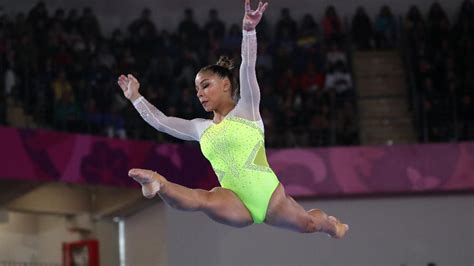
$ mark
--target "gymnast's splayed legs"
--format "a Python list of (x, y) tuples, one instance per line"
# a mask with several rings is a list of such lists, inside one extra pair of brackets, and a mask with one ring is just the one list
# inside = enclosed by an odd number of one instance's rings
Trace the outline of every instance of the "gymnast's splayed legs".
[[(191, 189), (168, 181), (165, 177), (151, 170), (139, 169), (133, 169), (129, 171), (129, 176), (142, 185), (142, 191), (144, 196), (148, 198), (153, 198), (158, 194), (168, 205), (176, 209), (187, 211), (202, 211), (215, 221), (234, 227), (244, 227), (252, 224), (253, 222), (251, 215), (245, 206), (233, 192), (226, 189), (217, 187), (210, 191), (198, 189)], [(302, 233), (306, 233), (321, 232), (326, 233), (335, 238), (342, 238), (346, 233), (348, 226), (339, 222), (335, 217), (329, 216), (322, 211), (317, 209), (306, 211), (292, 198), (285, 194), (283, 186), (280, 184), (273, 194), (267, 212), (265, 223), (274, 226)]]

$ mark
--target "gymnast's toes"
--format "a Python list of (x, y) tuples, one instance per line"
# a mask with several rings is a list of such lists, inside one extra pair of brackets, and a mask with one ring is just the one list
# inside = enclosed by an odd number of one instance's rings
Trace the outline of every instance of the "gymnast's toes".
[(159, 180), (160, 175), (155, 172), (149, 170), (141, 169), (131, 169), (128, 174), (131, 177), (136, 181), (141, 184), (142, 188), (142, 192), (145, 197), (150, 199), (154, 197), (161, 187)]
[(338, 219), (333, 216), (329, 216), (328, 219), (333, 226), (334, 230), (334, 231), (330, 234), (332, 238), (339, 239), (343, 238), (349, 229), (349, 226), (346, 224), (341, 223)]

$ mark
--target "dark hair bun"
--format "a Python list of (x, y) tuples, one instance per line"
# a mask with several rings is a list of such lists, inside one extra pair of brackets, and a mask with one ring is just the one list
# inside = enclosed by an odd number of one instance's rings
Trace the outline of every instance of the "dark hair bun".
[(234, 68), (234, 64), (233, 60), (226, 56), (221, 56), (216, 64), (217, 65), (225, 68), (229, 70), (233, 70)]

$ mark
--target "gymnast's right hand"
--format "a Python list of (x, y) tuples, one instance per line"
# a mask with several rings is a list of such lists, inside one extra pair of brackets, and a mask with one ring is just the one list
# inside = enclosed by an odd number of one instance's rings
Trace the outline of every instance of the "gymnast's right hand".
[(125, 97), (131, 101), (133, 102), (141, 96), (139, 92), (140, 83), (138, 81), (133, 75), (129, 74), (126, 76), (122, 74), (123, 75), (120, 75), (118, 79), (118, 83), (123, 92)]

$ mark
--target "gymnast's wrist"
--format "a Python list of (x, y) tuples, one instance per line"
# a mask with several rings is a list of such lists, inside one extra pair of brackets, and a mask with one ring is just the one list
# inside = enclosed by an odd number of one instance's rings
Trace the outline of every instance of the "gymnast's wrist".
[(252, 35), (256, 35), (256, 31), (255, 28), (253, 29), (243, 29), (243, 35), (246, 36)]
[(129, 101), (133, 103), (131, 104), (134, 104), (138, 102), (142, 97), (143, 99), (143, 96), (139, 93), (138, 93), (132, 97), (130, 97)]

